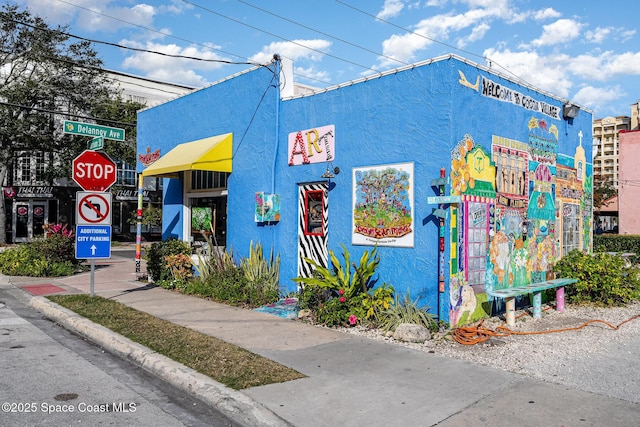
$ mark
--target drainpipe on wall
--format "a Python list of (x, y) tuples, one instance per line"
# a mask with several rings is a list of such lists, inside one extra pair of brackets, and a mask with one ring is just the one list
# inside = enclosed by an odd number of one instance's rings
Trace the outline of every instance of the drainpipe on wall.
[(277, 157), (279, 149), (279, 120), (280, 98), (280, 83), (281, 59), (278, 54), (274, 54), (273, 59), (275, 76), (276, 76), (275, 92), (276, 100), (275, 135), (275, 146), (273, 158), (272, 171), (272, 180), (271, 193), (274, 194), (275, 192), (275, 178)]

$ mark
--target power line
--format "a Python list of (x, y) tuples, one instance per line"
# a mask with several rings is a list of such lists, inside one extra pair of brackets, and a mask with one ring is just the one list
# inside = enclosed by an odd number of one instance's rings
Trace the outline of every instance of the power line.
[[(78, 68), (98, 71), (107, 74), (115, 74), (134, 78), (138, 80), (145, 79), (138, 76), (128, 75), (124, 73), (95, 66), (85, 64), (81, 64), (74, 61), (58, 57), (53, 57), (44, 55), (39, 58), (52, 61), (65, 63)], [(147, 86), (143, 84), (135, 82), (128, 82), (126, 83), (132, 86), (136, 86), (147, 89), (165, 93), (176, 96), (180, 96), (183, 92), (177, 92), (157, 87)], [(197, 88), (191, 87), (184, 86), (183, 88), (193, 90)], [(0, 50), (0, 53), (5, 54), (10, 54), (10, 52)], [(109, 76), (106, 78), (118, 81), (115, 77)], [(172, 83), (169, 85), (180, 86)], [(165, 84), (165, 82), (157, 82), (160, 83)]]
[(329, 53), (318, 50), (292, 40), (282, 37), (278, 35), (235, 19), (202, 6), (199, 5), (187, 0), (181, 0), (184, 2), (213, 14), (250, 28), (264, 33), (285, 41), (315, 52), (338, 60), (343, 61), (362, 68), (372, 71), (381, 75), (380, 71), (371, 68), (354, 62), (343, 58), (338, 57)]
[(152, 32), (171, 38), (182, 41), (192, 44), (200, 46), (204, 48), (247, 60), (248, 61), (249, 59), (245, 57), (232, 53), (221, 50), (216, 48), (183, 38), (176, 36), (172, 34), (161, 31), (118, 18), (110, 15), (105, 14), (96, 10), (87, 8), (70, 2), (65, 0), (56, 0), (58, 1), (92, 13), (100, 15), (116, 21), (117, 21)]
[(371, 14), (363, 10), (349, 4), (341, 0), (335, 0), (339, 3), (356, 11), (371, 17), (377, 20), (402, 30), (408, 33), (421, 37), (434, 43), (442, 45), (449, 48), (472, 56), (481, 58), (490, 64), (489, 66), (491, 69), (491, 64), (494, 64), (520, 81), (530, 86), (534, 86), (524, 79), (509, 70), (492, 59), (482, 55), (456, 47), (411, 30), (379, 17)]
[(339, 41), (362, 50), (366, 51), (375, 55), (380, 56), (399, 63), (403, 65), (410, 65), (405, 62), (389, 56), (374, 51), (367, 48), (348, 41), (329, 34), (321, 31), (317, 29), (304, 25), (300, 23), (274, 13), (251, 4), (243, 0), (235, 0), (237, 1), (258, 10), (298, 26)]
[(98, 118), (91, 117), (78, 114), (74, 114), (69, 112), (63, 112), (41, 108), (35, 107), (31, 107), (18, 104), (11, 103), (0, 101), (0, 105), (1, 105), (27, 110), (33, 110), (48, 113), (68, 116), (70, 117), (87, 119), (95, 121), (106, 122), (127, 126), (135, 127), (137, 122), (130, 123), (126, 122), (122, 122), (113, 120)]
[(151, 53), (163, 56), (206, 62), (221, 63), (232, 65), (244, 65), (263, 66), (265, 65), (254, 62), (238, 62), (216, 59), (207, 59), (184, 55), (171, 54), (145, 49), (126, 46), (115, 43), (92, 39), (68, 33), (60, 30), (43, 28), (23, 22), (10, 19), (5, 19), (16, 24), (17, 24), (26, 26), (37, 30), (55, 32), (70, 37), (94, 43), (107, 45), (124, 49), (147, 53)]

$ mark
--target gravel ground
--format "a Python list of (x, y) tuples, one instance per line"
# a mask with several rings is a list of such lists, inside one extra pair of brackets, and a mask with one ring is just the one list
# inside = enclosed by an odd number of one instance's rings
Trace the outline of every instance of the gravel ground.
[[(628, 401), (640, 403), (640, 371), (638, 367), (640, 352), (640, 318), (635, 318), (615, 330), (601, 322), (590, 323), (585, 327), (575, 330), (539, 334), (493, 337), (485, 342), (472, 345), (463, 345), (454, 340), (450, 333), (444, 336), (437, 334), (424, 344), (402, 343), (386, 336), (380, 331), (358, 327), (341, 329), (343, 332), (400, 345), (446, 357), (450, 357), (505, 370), (578, 389)], [(625, 307), (603, 308), (567, 305), (563, 314), (551, 309), (544, 310), (540, 320), (534, 320), (528, 312), (516, 312), (516, 324), (511, 330), (515, 332), (539, 332), (575, 328), (592, 320), (601, 320), (607, 322), (615, 327), (635, 316), (640, 316), (640, 301)], [(494, 331), (500, 326), (506, 326), (503, 319), (494, 317), (483, 321), (482, 326)]]

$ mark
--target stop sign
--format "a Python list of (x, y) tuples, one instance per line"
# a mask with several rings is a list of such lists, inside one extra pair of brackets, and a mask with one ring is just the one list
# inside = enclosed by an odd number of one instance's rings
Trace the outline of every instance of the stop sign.
[(91, 150), (86, 150), (73, 160), (73, 179), (80, 187), (86, 191), (104, 191), (116, 183), (117, 177), (117, 171), (115, 163), (105, 153)]

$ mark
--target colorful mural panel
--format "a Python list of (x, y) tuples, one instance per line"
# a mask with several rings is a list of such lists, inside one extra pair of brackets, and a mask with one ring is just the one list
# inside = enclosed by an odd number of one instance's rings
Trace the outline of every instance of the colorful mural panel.
[(489, 240), (489, 233), (494, 223), (496, 188), (496, 168), (488, 152), (474, 141), (471, 135), (465, 135), (452, 152), (451, 176), (452, 194), (461, 196), (462, 203), (457, 207), (452, 209), (451, 228), (452, 249), (451, 276), (449, 294), (451, 307), (449, 314), (452, 325), (467, 323), (485, 316), (487, 312), (480, 301), (486, 301), (484, 290), (488, 263), (487, 259)]
[(256, 198), (254, 218), (255, 222), (275, 222), (280, 221), (280, 195), (261, 192), (254, 193)]
[[(591, 243), (587, 236), (590, 232), (592, 181), (591, 170), (581, 145), (576, 150), (574, 157), (558, 154), (558, 131), (555, 125), (548, 126), (546, 120), (533, 117), (528, 122), (528, 141), (524, 142), (497, 135), (492, 136), (490, 155), (467, 134), (452, 151), (451, 178), (451, 195), (461, 195), (461, 203), (451, 209), (451, 262), (449, 295), (451, 325), (465, 324), (484, 316), (494, 314), (502, 308), (503, 300), (486, 297), (488, 291), (521, 286), (544, 281), (551, 277), (553, 266), (558, 257), (574, 249), (588, 250)], [(526, 302), (526, 297), (519, 298)]]
[(372, 245), (406, 247), (413, 247), (414, 241), (414, 203), (413, 199), (414, 177), (414, 163), (402, 163), (398, 164), (357, 168), (353, 168), (353, 224), (352, 243), (356, 245)]

